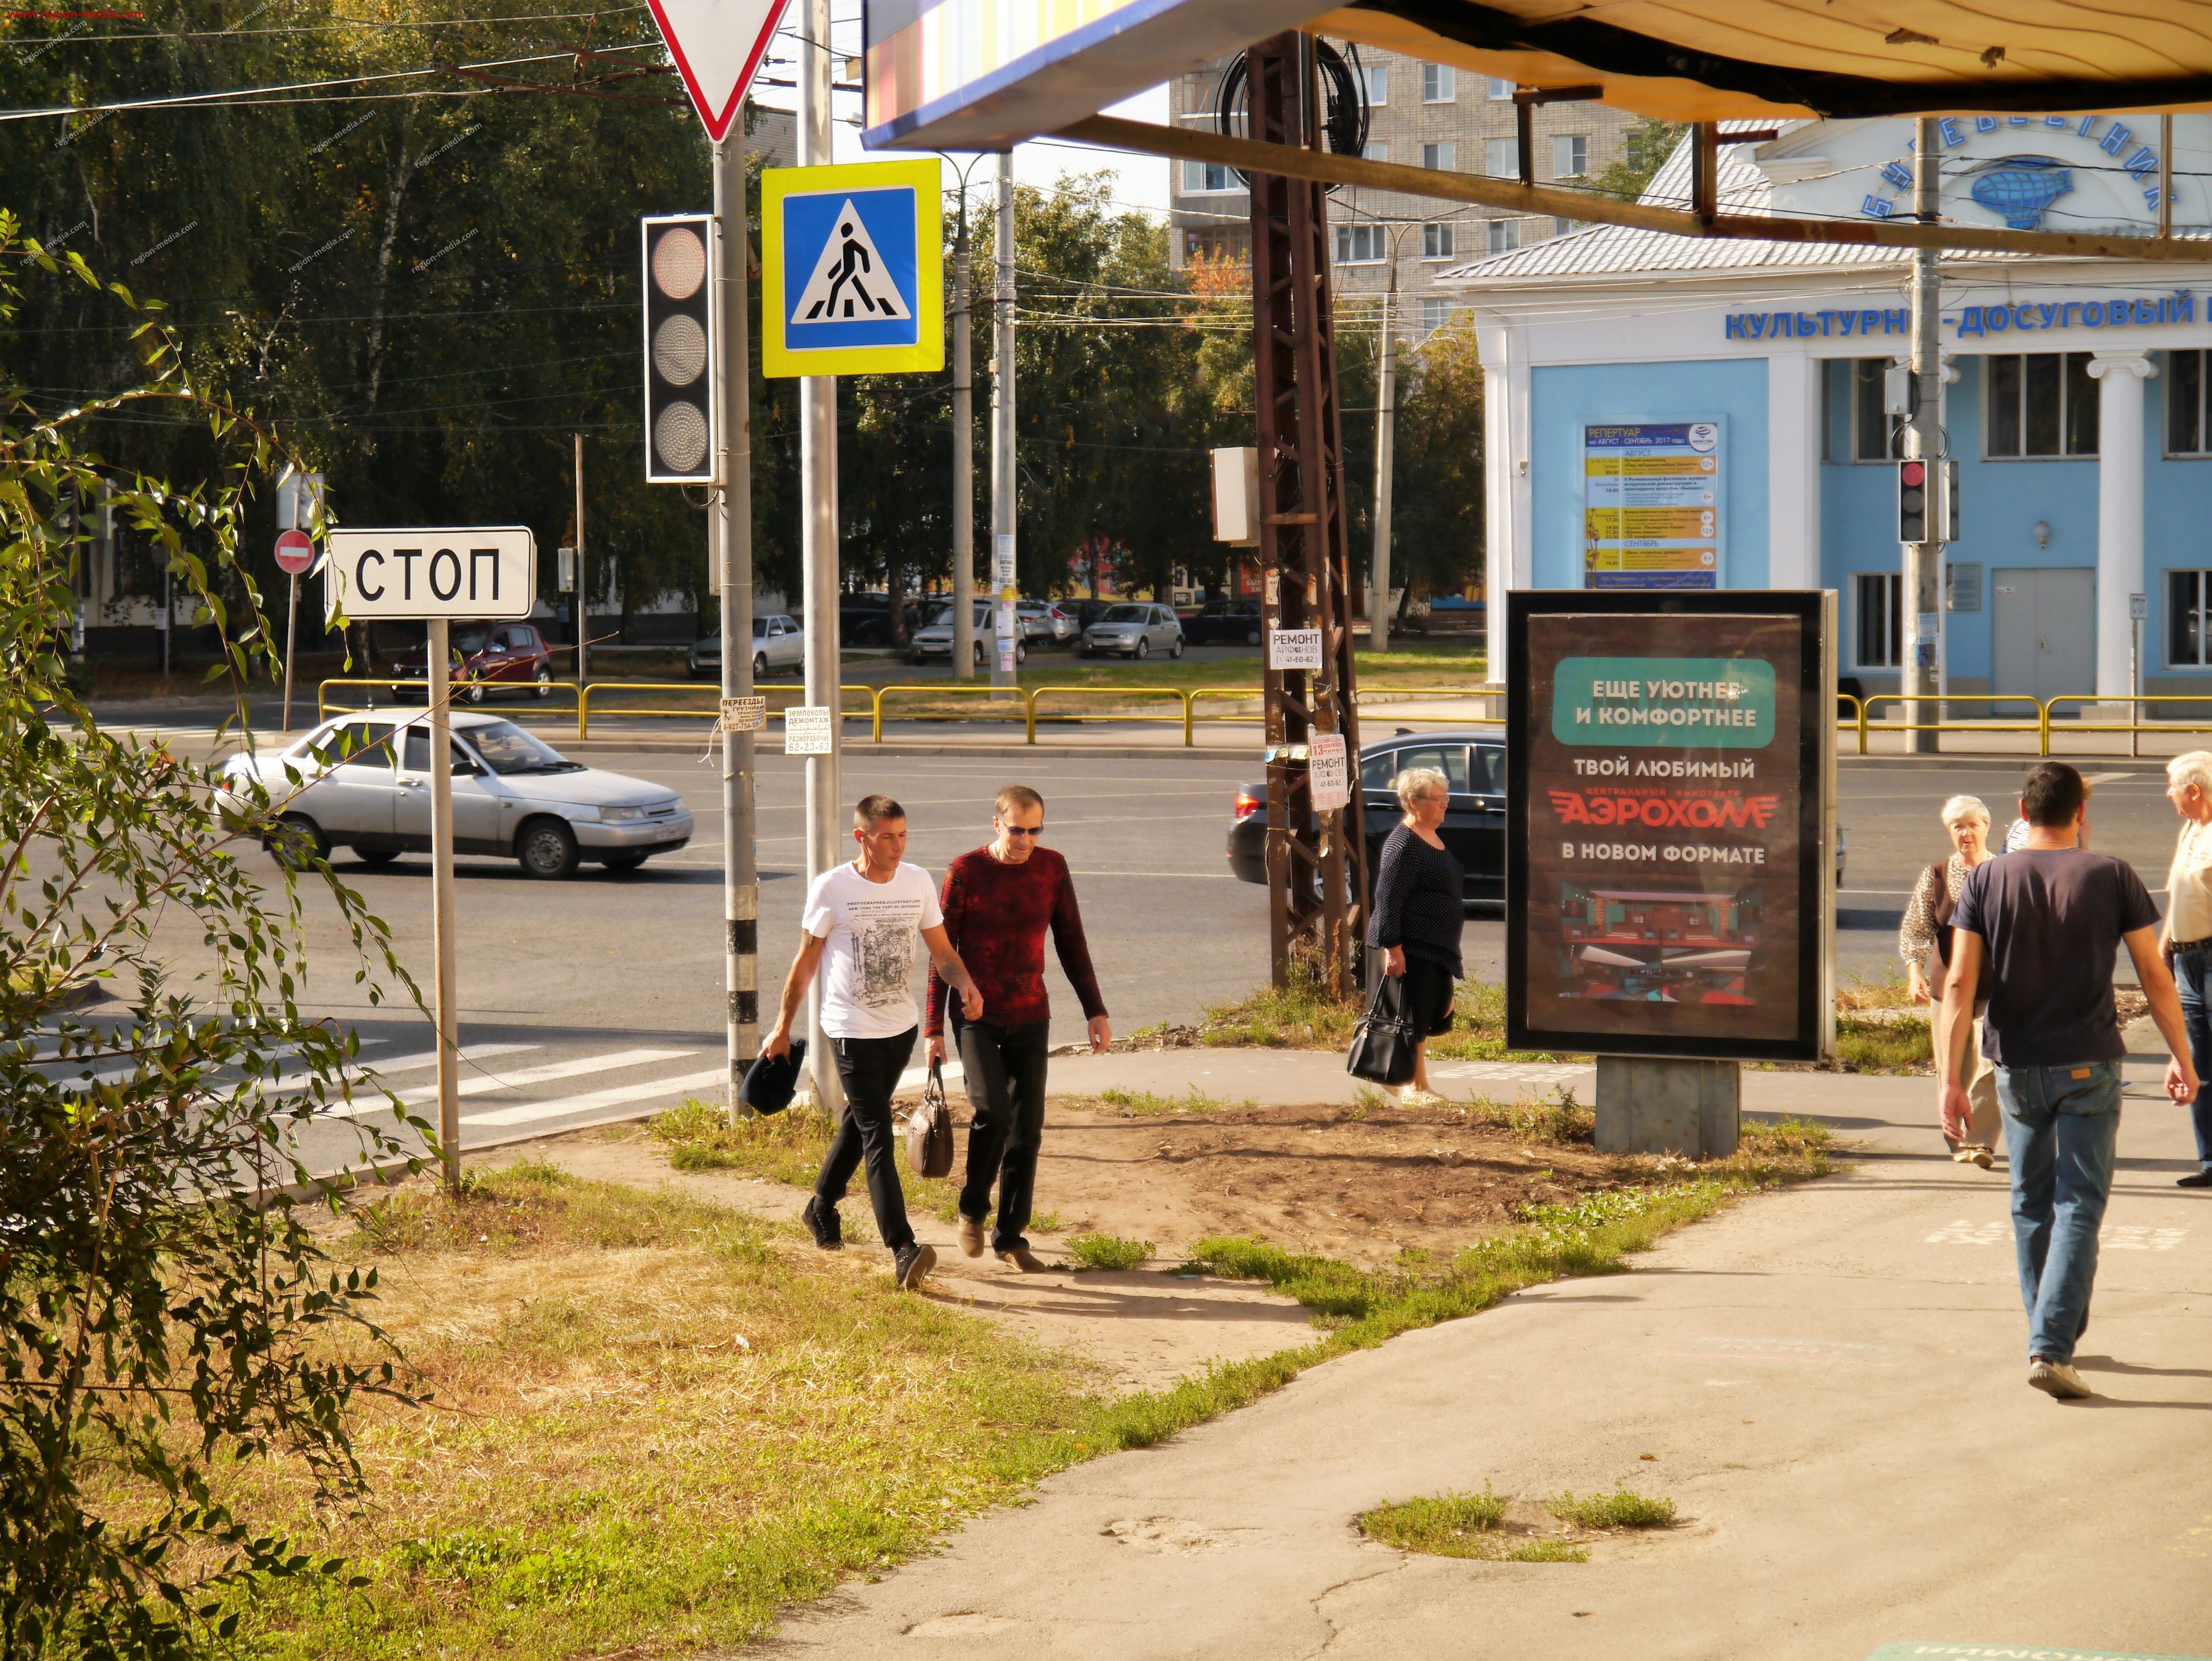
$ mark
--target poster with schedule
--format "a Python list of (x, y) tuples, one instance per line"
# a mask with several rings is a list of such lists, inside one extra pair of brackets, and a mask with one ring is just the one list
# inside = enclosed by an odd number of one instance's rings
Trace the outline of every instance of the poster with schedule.
[(1583, 426), (1584, 588), (1714, 589), (1719, 583), (1723, 505), (1721, 424), (1710, 421), (1593, 423)]

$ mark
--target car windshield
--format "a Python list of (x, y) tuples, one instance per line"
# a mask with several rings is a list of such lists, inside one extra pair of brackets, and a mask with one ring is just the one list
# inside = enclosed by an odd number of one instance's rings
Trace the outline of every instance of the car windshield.
[(1143, 623), (1148, 620), (1148, 607), (1137, 605), (1117, 605), (1108, 609), (1101, 620), (1109, 623)]
[(585, 770), (584, 764), (566, 759), (535, 737), (510, 722), (501, 721), (462, 730), (462, 735), (492, 771), (503, 776)]
[(456, 632), (452, 637), (452, 646), (461, 653), (471, 654), (483, 650), (489, 639), (489, 630), (482, 629), (469, 629)]

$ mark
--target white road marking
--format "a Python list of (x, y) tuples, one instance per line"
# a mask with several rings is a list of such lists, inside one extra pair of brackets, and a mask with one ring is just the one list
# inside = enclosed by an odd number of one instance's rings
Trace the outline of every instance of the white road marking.
[(2084, 782), (2093, 785), (2106, 782), (2126, 780), (2145, 776), (2136, 772), (2101, 772), (2085, 776)]
[(2186, 1229), (2134, 1225), (2110, 1225), (2102, 1231), (2103, 1244), (2113, 1249), (2157, 1251), (2170, 1250), (2179, 1244), (2187, 1232)]
[(1592, 1070), (1588, 1065), (1491, 1062), (1476, 1062), (1429, 1068), (1431, 1078), (1541, 1085), (1559, 1084), (1579, 1080)]
[[(357, 1070), (357, 1076), (404, 1071), (434, 1065), (438, 1058), (439, 1051), (432, 1049), (386, 1060), (364, 1062)], [(459, 1053), (460, 1062), (465, 1067), (471, 1062), (495, 1056), (528, 1051), (544, 1047), (535, 1043), (493, 1043), (465, 1047)]]
[[(584, 1056), (497, 1075), (489, 1074), (464, 1078), (459, 1081), (459, 1094), (467, 1096), (552, 1081), (577, 1075), (688, 1057), (698, 1053), (690, 1050), (635, 1049)], [(399, 1100), (411, 1105), (437, 1099), (438, 1091), (434, 1084), (399, 1092)]]
[(1925, 1244), (1951, 1244), (1978, 1246), (2000, 1244), (2011, 1235), (2010, 1223), (2002, 1220), (1977, 1224), (1966, 1220), (1956, 1220), (1944, 1227), (1924, 1237)]
[(464, 1125), (510, 1126), (604, 1109), (665, 1096), (690, 1093), (722, 1086), (728, 1077), (726, 1066), (701, 1072), (595, 1092), (461, 1116)]

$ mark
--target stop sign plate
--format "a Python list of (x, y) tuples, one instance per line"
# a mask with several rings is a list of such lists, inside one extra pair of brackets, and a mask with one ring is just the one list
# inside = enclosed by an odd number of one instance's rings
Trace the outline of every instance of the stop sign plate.
[(314, 565), (317, 556), (313, 541), (307, 532), (295, 529), (281, 532), (276, 539), (275, 557), (280, 569), (289, 575), (297, 575), (307, 573)]

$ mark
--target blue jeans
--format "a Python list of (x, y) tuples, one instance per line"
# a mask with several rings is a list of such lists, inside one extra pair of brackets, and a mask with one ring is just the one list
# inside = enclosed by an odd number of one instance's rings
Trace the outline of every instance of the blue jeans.
[[(2206, 1080), (2208, 1064), (2212, 1064), (2212, 949), (2202, 948), (2174, 953), (2172, 965), (2193, 1063), (2200, 1080)], [(2200, 1166), (2212, 1170), (2212, 1085), (2202, 1084), (2191, 1106)]]
[(2075, 1342), (2087, 1324), (2097, 1261), (2099, 1232), (2113, 1179), (2122, 1079), (2121, 1062), (2100, 1061), (2055, 1066), (1998, 1067), (1996, 1080), (2010, 1153), (2012, 1210), (2021, 1291), (2029, 1321), (2029, 1354), (2060, 1362), (2071, 1361)]

